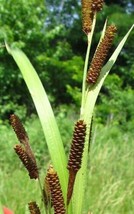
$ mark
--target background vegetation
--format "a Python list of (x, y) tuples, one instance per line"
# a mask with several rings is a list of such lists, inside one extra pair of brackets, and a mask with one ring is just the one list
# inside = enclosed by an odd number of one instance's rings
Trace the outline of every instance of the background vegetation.
[[(65, 1), (51, 0), (45, 2), (40, 0), (4, 0), (0, 2), (0, 41), (1, 45), (0, 52), (0, 110), (1, 114), (0, 121), (0, 133), (1, 137), (0, 144), (0, 197), (3, 204), (12, 208), (16, 214), (24, 213), (26, 208), (25, 206), (37, 192), (37, 184), (30, 184), (28, 179), (12, 149), (16, 141), (14, 134), (8, 124), (8, 118), (10, 113), (14, 112), (19, 115), (22, 120), (25, 124), (31, 140), (33, 151), (34, 149), (40, 167), (45, 171), (49, 158), (47, 150), (44, 143), (44, 139), (39, 122), (35, 115), (36, 113), (31, 98), (20, 73), (16, 65), (3, 46), (5, 38), (8, 43), (23, 49), (32, 62), (38, 73), (48, 94), (54, 109), (58, 124), (62, 134), (67, 153), (69, 147), (71, 136), (72, 127), (79, 111), (80, 103), (80, 96), (83, 66), (86, 49), (86, 39), (84, 34), (81, 29), (81, 8), (80, 1), (64, 0)], [(133, 85), (134, 79), (134, 44), (133, 42), (134, 30), (130, 36), (113, 69), (109, 76), (105, 82), (100, 94), (94, 114), (94, 125), (90, 158), (89, 182), (85, 206), (85, 210), (89, 209), (98, 214), (104, 213), (109, 214), (113, 213), (120, 214), (133, 213), (134, 207), (134, 181), (133, 183), (134, 172), (133, 168), (134, 162), (134, 135), (133, 131), (134, 123), (134, 89)], [(104, 9), (98, 16), (96, 32), (92, 45), (92, 55), (96, 46), (106, 17), (108, 16), (110, 23), (115, 23), (118, 29), (118, 33), (112, 48), (114, 50), (117, 44), (125, 34), (133, 23), (134, 17), (134, 2), (129, 0), (125, 1), (106, 1)], [(28, 190), (26, 195), (24, 187)]]

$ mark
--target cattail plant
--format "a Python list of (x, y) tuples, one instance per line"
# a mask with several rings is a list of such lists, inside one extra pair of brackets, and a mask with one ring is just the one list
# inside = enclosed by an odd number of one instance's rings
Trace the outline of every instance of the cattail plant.
[[(89, 144), (91, 141), (93, 112), (97, 97), (105, 79), (115, 62), (133, 27), (133, 25), (110, 57), (108, 55), (110, 49), (116, 32), (116, 27), (114, 24), (107, 26), (107, 22), (105, 22), (100, 40), (98, 43), (97, 49), (93, 52), (95, 53), (92, 59), (90, 59), (91, 63), (89, 66), (90, 49), (97, 18), (97, 13), (102, 10), (104, 2), (103, 0), (82, 0), (82, 29), (85, 33), (87, 38), (87, 50), (83, 74), (81, 107), (79, 118), (75, 125), (72, 142), (69, 155), (68, 163), (60, 133), (50, 104), (44, 88), (34, 68), (25, 54), (20, 50), (9, 47), (6, 42), (6, 47), (8, 51), (12, 56), (19, 67), (34, 102), (44, 133), (48, 147), (53, 167), (52, 166), (48, 169), (44, 185), (40, 188), (44, 199), (43, 200), (46, 207), (46, 214), (53, 213), (53, 208), (55, 213), (81, 214), (84, 202), (84, 195), (85, 193), (87, 165), (88, 160)], [(25, 130), (17, 116), (11, 114), (11, 124), (21, 144), (15, 146), (15, 151), (28, 171), (30, 178), (39, 179), (39, 174), (34, 155), (30, 147), (28, 136)], [(31, 213), (40, 213), (39, 209), (35, 202), (31, 202), (29, 205), (29, 209)]]

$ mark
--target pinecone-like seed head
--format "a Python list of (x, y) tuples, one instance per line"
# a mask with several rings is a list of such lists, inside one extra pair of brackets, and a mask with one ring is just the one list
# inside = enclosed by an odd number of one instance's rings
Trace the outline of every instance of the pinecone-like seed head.
[(15, 132), (17, 137), (21, 144), (22, 143), (27, 139), (28, 139), (28, 137), (27, 133), (20, 120), (18, 116), (14, 114), (13, 114), (11, 115), (10, 116), (10, 122), (14, 130), (14, 132)]
[(54, 213), (57, 214), (64, 214), (66, 213), (65, 208), (64, 200), (63, 198), (61, 189), (59, 179), (57, 174), (51, 165), (48, 170), (46, 178), (48, 182), (50, 189), (52, 202), (54, 209)]
[(67, 167), (70, 171), (70, 169), (75, 171), (76, 172), (80, 169), (82, 160), (82, 156), (84, 148), (85, 139), (86, 133), (86, 125), (83, 120), (79, 120), (75, 125), (73, 136), (72, 144), (71, 146), (69, 158), (68, 165)]
[(97, 12), (101, 10), (102, 10), (103, 4), (104, 4), (104, 0), (93, 0), (92, 3), (92, 11)]
[(19, 144), (17, 144), (14, 149), (17, 154), (25, 167), (27, 169), (29, 173), (30, 178), (33, 179), (37, 179), (39, 176), (39, 174), (37, 166), (35, 162), (33, 162), (33, 161), (29, 156), (21, 144), (17, 145)]
[(87, 35), (90, 31), (91, 33), (92, 24), (92, 20), (93, 16), (92, 11), (92, 0), (81, 0), (82, 8), (82, 24), (83, 30)]
[(87, 83), (91, 84), (95, 84), (96, 83), (99, 76), (102, 68), (103, 66), (109, 51), (112, 45), (113, 40), (115, 36), (116, 30), (116, 29), (115, 25), (110, 25), (106, 30), (104, 37), (100, 43), (95, 53), (91, 62), (91, 65), (87, 74), (87, 80), (86, 78)]

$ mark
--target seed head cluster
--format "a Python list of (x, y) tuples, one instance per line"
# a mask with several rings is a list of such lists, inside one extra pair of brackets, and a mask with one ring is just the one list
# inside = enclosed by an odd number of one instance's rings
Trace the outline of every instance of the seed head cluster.
[(27, 133), (24, 128), (18, 116), (14, 114), (13, 114), (11, 115), (10, 116), (10, 121), (12, 128), (13, 126), (14, 132), (15, 132), (17, 137), (21, 144), (22, 143), (26, 140), (26, 137), (28, 140), (28, 136)]
[(76, 172), (80, 169), (81, 165), (83, 151), (84, 149), (84, 145), (86, 133), (86, 125), (83, 120), (79, 120), (75, 125), (73, 136), (73, 138), (71, 147), (70, 152), (68, 164), (67, 168), (70, 170), (70, 169), (76, 171)]
[(92, 11), (97, 12), (101, 10), (102, 10), (103, 4), (104, 4), (104, 0), (93, 0), (92, 3)]
[(92, 9), (91, 11), (92, 7), (92, 0), (81, 0), (82, 8), (82, 26), (83, 30), (87, 35), (90, 31), (91, 33), (92, 23)]
[(21, 144), (17, 144), (14, 149), (17, 154), (27, 170), (28, 170), (30, 178), (33, 179), (37, 179), (39, 176), (39, 174), (37, 166), (35, 162), (33, 162), (33, 161), (29, 156)]
[(71, 199), (73, 191), (73, 189), (75, 181), (76, 175), (81, 166), (83, 150), (84, 150), (84, 146), (86, 133), (86, 125), (83, 120), (79, 120), (75, 125), (74, 129), (73, 138), (71, 146), (69, 158), (68, 163), (67, 169), (69, 170), (68, 191), (67, 189), (67, 205), (68, 205)]
[(90, 67), (87, 74), (87, 80), (86, 78), (87, 83), (91, 84), (95, 84), (100, 74), (100, 72), (102, 68), (108, 54), (110, 48), (111, 48), (114, 37), (115, 37), (116, 29), (115, 25), (110, 25), (107, 29), (105, 33), (104, 37), (100, 43), (97, 49), (91, 62), (91, 66)]
[(82, 8), (82, 25), (83, 31), (87, 34), (89, 34), (91, 32), (93, 19), (94, 14), (102, 9), (104, 1), (102, 0), (81, 0)]
[(35, 179), (39, 177), (38, 169), (37, 166), (35, 157), (30, 146), (29, 139), (27, 134), (19, 118), (19, 117), (14, 114), (13, 113), (10, 117), (10, 121), (13, 128), (17, 137), (21, 144), (20, 145), (16, 145), (14, 149), (15, 149), (16, 154), (17, 154), (27, 170), (28, 170), (30, 178), (33, 179)]
[(64, 214), (66, 213), (65, 208), (64, 200), (63, 198), (61, 189), (59, 179), (57, 174), (51, 165), (48, 170), (46, 178), (48, 182), (51, 194), (52, 203), (54, 208), (54, 214)]

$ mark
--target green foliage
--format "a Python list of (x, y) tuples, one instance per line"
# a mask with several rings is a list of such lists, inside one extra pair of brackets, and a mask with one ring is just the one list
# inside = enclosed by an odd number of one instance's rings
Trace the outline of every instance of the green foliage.
[[(122, 88), (124, 91), (124, 87), (131, 86), (129, 87), (133, 87), (133, 83), (134, 79), (133, 73), (130, 72), (132, 69), (134, 63), (133, 61), (134, 55), (133, 50), (134, 46), (133, 42), (134, 32), (133, 30), (132, 32), (120, 55), (120, 57), (117, 61), (117, 62), (112, 71), (112, 73), (118, 74), (119, 76), (122, 80), (123, 81)], [(129, 29), (129, 25), (130, 27), (134, 22), (133, 23), (134, 17), (134, 13), (132, 12), (128, 12), (128, 8), (130, 7), (121, 7), (120, 4), (119, 5), (117, 1), (117, 4), (110, 5), (110, 7), (105, 6), (104, 15), (106, 15), (107, 14), (109, 18), (109, 22), (111, 23), (115, 23), (115, 24), (117, 27), (117, 37), (115, 43), (119, 42), (124, 34), (125, 34), (126, 29)]]
[[(14, 1), (11, 0), (7, 1), (5, 0), (0, 2), (0, 12), (1, 16), (0, 23), (0, 41), (3, 45), (4, 40), (5, 40), (17, 47), (24, 48), (29, 56), (32, 56), (33, 62), (35, 62), (35, 57), (42, 51), (44, 46), (45, 46), (45, 42), (43, 34), (43, 27), (46, 15), (45, 7), (42, 1), (35, 0), (29, 1), (23, 1), (25, 0)], [(0, 67), (0, 75), (1, 91), (0, 108), (3, 109), (2, 119), (5, 119), (10, 112), (15, 110), (21, 105), (29, 106), (29, 111), (34, 107), (30, 105), (30, 96), (24, 96), (27, 94), (27, 90), (24, 86), (24, 82), (22, 78), (15, 65), (7, 54), (4, 47), (1, 47), (0, 52), (0, 58), (1, 62)], [(38, 43), (38, 48), (36, 47)], [(13, 106), (12, 101), (14, 104)]]
[[(47, 89), (49, 85), (49, 91), (51, 88), (51, 99), (53, 102), (54, 100), (56, 104), (60, 104), (62, 99), (62, 102), (67, 104), (72, 102), (72, 94), (68, 90), (68, 86), (71, 87), (77, 86), (75, 87), (81, 86), (80, 84), (80, 80), (82, 80), (82, 75), (83, 61), (81, 57), (78, 57), (74, 56), (69, 59), (65, 60), (59, 58), (61, 57), (58, 56), (54, 58), (40, 56), (39, 60), (43, 60), (41, 59), (44, 58), (46, 65), (45, 63), (45, 68), (49, 73), (49, 78), (48, 76), (46, 77), (49, 81), (45, 85), (46, 79), (43, 77), (45, 77), (45, 73), (43, 73), (42, 72), (41, 77), (44, 81), (43, 82)], [(64, 57), (64, 53), (58, 53), (58, 54), (55, 51), (55, 56), (56, 54), (59, 55), (62, 54), (62, 57)], [(59, 52), (61, 48), (61, 45), (58, 50)], [(66, 45), (66, 42), (65, 44), (62, 45)], [(58, 57), (58, 61), (57, 58), (57, 57)]]
[[(2, 205), (7, 206), (14, 211), (15, 214), (24, 214), (29, 213), (28, 208), (26, 204), (30, 201), (35, 199), (36, 198), (37, 203), (41, 204), (40, 203), (39, 199), (40, 195), (38, 191), (38, 183), (34, 181), (32, 182), (30, 182), (29, 178), (24, 171), (19, 169), (14, 169), (16, 170), (8, 172), (2, 171), (0, 169), (0, 174), (1, 184), (0, 193), (1, 201)], [(27, 189), (27, 193), (26, 195), (24, 189)], [(12, 179), (9, 179), (9, 177), (12, 177)], [(43, 213), (43, 209), (41, 207), (41, 209)], [(9, 165), (6, 167), (10, 167)]]
[(134, 113), (134, 107), (133, 109), (134, 101), (134, 93), (132, 88), (130, 87), (122, 89), (122, 86), (123, 82), (117, 75), (113, 74), (108, 77), (105, 82), (101, 93), (99, 98), (98, 103), (96, 110), (96, 118), (98, 118), (98, 121), (104, 123), (109, 123), (113, 122), (113, 126), (115, 123), (120, 125), (120, 126), (123, 130), (127, 130), (127, 129), (131, 130), (133, 126), (134, 122), (133, 123)]
[(61, 135), (65, 149), (66, 153), (68, 154), (71, 142), (73, 131), (74, 125), (74, 121), (76, 121), (79, 115), (79, 112), (77, 107), (73, 105), (62, 105), (58, 106), (55, 110), (56, 120), (58, 124), (58, 125)]

